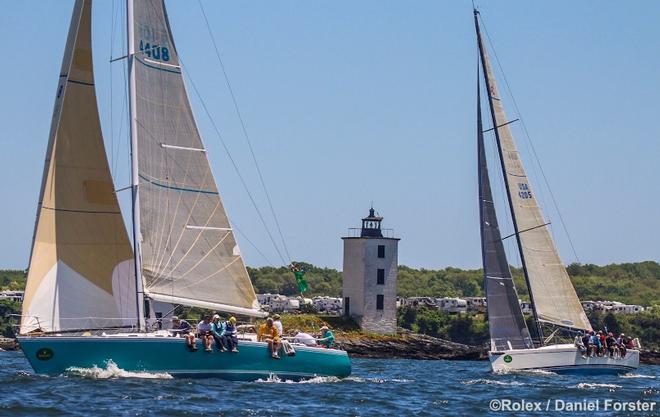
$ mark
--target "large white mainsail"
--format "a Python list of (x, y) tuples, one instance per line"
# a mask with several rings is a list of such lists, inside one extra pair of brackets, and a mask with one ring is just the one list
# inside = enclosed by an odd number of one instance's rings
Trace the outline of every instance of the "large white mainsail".
[(104, 147), (97, 107), (93, 75), (91, 41), (91, 0), (78, 0), (75, 4), (59, 80), (47, 151), (23, 306), (20, 333), (24, 334), (35, 330), (56, 331), (130, 325), (134, 325), (136, 320), (135, 284), (132, 265), (133, 253), (116, 197)]
[(535, 308), (538, 320), (562, 326), (590, 330), (591, 326), (579, 300), (565, 268), (561, 261), (528, 179), (510, 130), (493, 74), (486, 49), (479, 35), (480, 47), (489, 89), (488, 93), (494, 116), (493, 122), (498, 133), (500, 152), (507, 182), (509, 197), (527, 274), (529, 288)]
[(133, 39), (129, 40), (134, 47), (133, 66), (135, 85), (135, 124), (137, 139), (139, 187), (138, 191), (140, 235), (139, 240), (141, 272), (145, 294), (155, 300), (251, 315), (263, 315), (258, 311), (259, 305), (218, 192), (205, 149), (195, 122), (182, 77), (180, 61), (175, 48), (163, 0), (143, 0), (133, 2)]

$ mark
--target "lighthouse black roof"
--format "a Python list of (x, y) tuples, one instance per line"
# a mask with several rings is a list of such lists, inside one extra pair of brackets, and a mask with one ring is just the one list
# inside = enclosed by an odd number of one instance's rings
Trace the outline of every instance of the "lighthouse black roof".
[(362, 219), (361, 237), (383, 237), (381, 229), (381, 224), (383, 217), (376, 215), (373, 207), (371, 207), (369, 211), (369, 216)]

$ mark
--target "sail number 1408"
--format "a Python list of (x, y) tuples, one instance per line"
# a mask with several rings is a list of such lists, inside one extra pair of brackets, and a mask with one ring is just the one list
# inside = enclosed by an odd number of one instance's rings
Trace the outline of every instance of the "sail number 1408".
[(529, 188), (528, 184), (524, 183), (518, 183), (518, 187), (519, 189), (518, 194), (521, 199), (530, 199), (532, 198), (532, 194), (530, 189)]
[(169, 50), (167, 47), (154, 44), (153, 45), (148, 42), (145, 42), (141, 40), (139, 46), (140, 51), (150, 58), (157, 60), (161, 60), (166, 62), (170, 60)]

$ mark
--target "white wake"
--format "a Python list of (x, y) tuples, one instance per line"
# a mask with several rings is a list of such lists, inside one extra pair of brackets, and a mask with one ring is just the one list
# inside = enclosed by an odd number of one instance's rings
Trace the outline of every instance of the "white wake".
[(138, 372), (127, 371), (120, 368), (111, 360), (109, 360), (105, 368), (100, 368), (96, 366), (89, 368), (71, 367), (66, 370), (66, 375), (94, 379), (132, 378), (151, 379), (172, 379), (173, 377), (167, 373), (155, 373), (142, 371)]

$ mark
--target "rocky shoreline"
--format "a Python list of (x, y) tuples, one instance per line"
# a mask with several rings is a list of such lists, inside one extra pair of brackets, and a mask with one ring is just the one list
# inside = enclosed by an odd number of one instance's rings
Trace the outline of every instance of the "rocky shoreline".
[[(338, 338), (338, 343), (341, 348), (347, 351), (350, 356), (356, 358), (391, 359), (416, 359), (431, 360), (435, 359), (456, 360), (487, 360), (487, 350), (479, 347), (466, 345), (424, 335), (412, 333), (395, 337), (387, 338), (359, 337)], [(656, 351), (642, 350), (640, 354), (640, 364), (660, 365), (660, 352)]]
[(428, 359), (465, 360), (481, 360), (487, 358), (486, 353), (483, 349), (419, 334), (408, 334), (395, 337), (379, 337), (381, 338), (355, 336), (347, 338), (338, 338), (338, 345), (353, 358), (404, 359)]
[(0, 337), (0, 350), (10, 351), (11, 350), (18, 350), (19, 346), (16, 340), (17, 339)]

